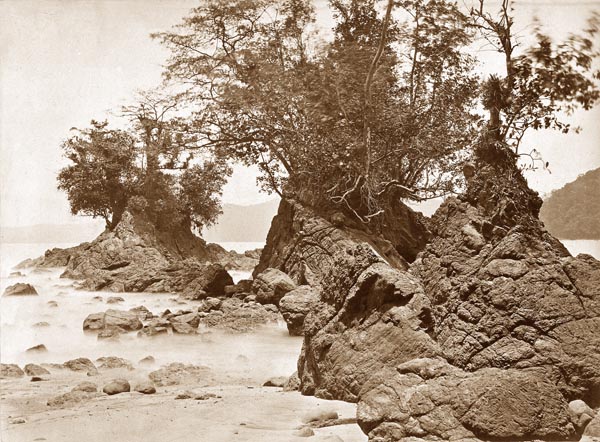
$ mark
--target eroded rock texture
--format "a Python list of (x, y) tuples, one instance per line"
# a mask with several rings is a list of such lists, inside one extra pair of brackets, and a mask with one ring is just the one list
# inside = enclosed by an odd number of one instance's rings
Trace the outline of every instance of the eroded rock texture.
[(429, 222), (430, 240), (412, 263), (389, 241), (320, 216), (292, 202), (283, 202), (261, 259), (261, 267), (275, 267), (289, 274), (297, 283), (318, 286), (319, 299), (313, 303), (303, 322), (304, 343), (298, 366), (301, 392), (328, 398), (358, 402), (358, 423), (372, 441), (504, 440), (578, 440), (593, 417), (588, 413), (585, 419), (573, 412), (573, 405), (581, 402), (590, 409), (600, 406), (600, 262), (589, 256), (571, 257), (561, 243), (547, 233), (537, 217), (541, 201), (528, 187), (516, 168), (501, 169), (482, 165), (468, 184), (468, 191), (462, 197), (448, 199)]
[[(70, 249), (54, 249), (46, 252), (43, 257), (23, 262), (20, 266), (33, 266), (46, 267), (67, 266), (62, 276), (81, 281), (79, 288), (90, 290), (108, 290), (116, 292), (186, 292), (190, 297), (202, 292), (204, 297), (211, 294), (222, 294), (225, 286), (234, 284), (224, 265), (235, 269), (238, 255), (227, 252), (221, 247), (215, 244), (207, 244), (201, 239), (193, 235), (189, 229), (175, 227), (167, 231), (158, 230), (142, 216), (135, 216), (126, 211), (115, 229), (106, 231), (93, 241)], [(245, 264), (248, 259), (253, 263), (258, 262), (252, 258), (243, 257)]]

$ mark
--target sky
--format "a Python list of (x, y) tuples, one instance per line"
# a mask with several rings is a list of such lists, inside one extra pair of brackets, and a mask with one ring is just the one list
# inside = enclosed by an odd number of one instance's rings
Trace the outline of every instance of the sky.
[[(130, 99), (137, 90), (155, 87), (159, 84), (163, 64), (168, 54), (149, 34), (156, 31), (167, 30), (197, 4), (197, 0), (0, 0), (0, 226), (87, 222), (71, 216), (66, 196), (56, 189), (56, 174), (67, 163), (61, 156), (60, 143), (66, 138), (71, 127), (85, 127), (92, 118), (103, 119)], [(584, 129), (582, 135), (536, 134), (525, 141), (527, 145), (538, 148), (550, 163), (552, 173), (541, 171), (527, 174), (531, 187), (544, 194), (561, 187), (586, 171), (600, 166), (600, 107), (574, 117)], [(516, 1), (516, 28), (526, 37), (533, 16), (538, 15), (551, 34), (561, 38), (566, 32), (579, 30), (592, 10), (600, 10), (600, 1), (548, 0), (524, 1)], [(255, 183), (256, 170), (236, 166), (234, 175), (224, 190), (224, 203), (251, 204), (271, 199), (270, 195), (259, 193)], [(327, 23), (329, 18), (322, 14), (319, 23)], [(323, 0), (319, 0), (318, 12), (323, 13)]]

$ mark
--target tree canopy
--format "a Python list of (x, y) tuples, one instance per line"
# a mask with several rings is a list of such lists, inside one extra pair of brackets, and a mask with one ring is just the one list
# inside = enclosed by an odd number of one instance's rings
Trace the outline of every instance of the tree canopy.
[[(60, 186), (68, 192), (74, 212), (118, 218), (124, 204), (132, 203), (163, 220), (172, 211), (198, 226), (212, 222), (219, 208), (219, 194), (232, 160), (259, 167), (262, 189), (318, 206), (337, 204), (366, 224), (400, 199), (420, 200), (459, 192), (464, 186), (463, 166), (474, 157), (492, 162), (502, 159), (515, 164), (519, 155), (529, 155), (533, 163), (540, 158), (519, 148), (526, 130), (552, 128), (566, 132), (571, 129), (562, 117), (577, 108), (590, 109), (600, 97), (593, 63), (598, 53), (593, 41), (600, 30), (595, 16), (581, 35), (570, 35), (564, 42), (556, 43), (537, 26), (532, 45), (520, 47), (512, 32), (513, 20), (510, 0), (503, 0), (498, 12), (489, 12), (484, 0), (476, 0), (475, 7), (467, 11), (452, 0), (329, 0), (328, 7), (335, 24), (326, 38), (321, 34), (312, 0), (203, 0), (173, 30), (152, 35), (171, 51), (164, 73), (166, 84), (175, 85), (178, 94), (146, 94), (124, 110), (133, 124), (125, 133), (94, 126), (64, 146), (74, 165), (61, 173)], [(486, 39), (503, 59), (507, 72), (482, 79), (475, 71), (474, 41)], [(100, 184), (92, 189), (80, 179), (87, 174)], [(83, 161), (88, 154), (99, 160), (95, 166)]]
[(176, 107), (176, 99), (147, 93), (142, 95), (137, 103), (123, 109), (124, 115), (129, 116), (132, 124), (127, 130), (109, 129), (108, 123), (92, 121), (91, 127), (79, 130), (63, 143), (63, 151), (71, 164), (61, 170), (58, 177), (59, 189), (66, 191), (73, 213), (105, 218), (108, 228), (115, 228), (126, 209), (143, 213), (158, 229), (167, 229), (174, 225), (201, 228), (214, 222), (220, 213), (220, 199), (222, 188), (231, 172), (230, 168), (225, 159), (203, 149), (195, 143), (195, 136), (187, 131), (186, 123), (178, 117), (169, 117)]

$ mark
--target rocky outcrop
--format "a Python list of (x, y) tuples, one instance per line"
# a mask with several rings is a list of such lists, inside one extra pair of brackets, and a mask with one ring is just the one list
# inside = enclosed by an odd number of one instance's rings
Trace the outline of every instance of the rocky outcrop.
[[(493, 440), (571, 440), (579, 438), (593, 418), (591, 409), (600, 407), (600, 262), (589, 256), (571, 257), (565, 248), (547, 232), (537, 218), (541, 201), (513, 166), (483, 164), (469, 180), (467, 193), (458, 198), (448, 198), (427, 225), (431, 237), (413, 262), (380, 238), (363, 238), (352, 226), (322, 217), (293, 202), (284, 202), (274, 223), (258, 270), (273, 266), (289, 274), (296, 283), (312, 285), (320, 294), (303, 320), (304, 342), (298, 365), (301, 393), (358, 402), (358, 422), (371, 441), (382, 441)], [(285, 296), (279, 304), (285, 312)]]
[(47, 251), (43, 257), (22, 262), (19, 266), (53, 267), (66, 266), (63, 277), (80, 280), (78, 288), (89, 290), (106, 290), (116, 292), (155, 292), (172, 291), (176, 292), (202, 290), (209, 294), (222, 294), (224, 286), (234, 284), (221, 262), (232, 268), (240, 269), (245, 265), (249, 268), (257, 263), (255, 259), (228, 252), (218, 245), (206, 243), (183, 226), (173, 226), (167, 231), (157, 229), (143, 216), (126, 211), (118, 225), (112, 230), (107, 230), (92, 242), (68, 249), (55, 249)]

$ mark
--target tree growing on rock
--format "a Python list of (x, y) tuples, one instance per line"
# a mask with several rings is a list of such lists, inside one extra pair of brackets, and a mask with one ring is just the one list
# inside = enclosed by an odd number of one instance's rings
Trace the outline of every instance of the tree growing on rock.
[(220, 199), (222, 188), (231, 172), (230, 168), (224, 158), (196, 143), (196, 137), (191, 133), (183, 118), (171, 115), (177, 109), (177, 99), (148, 93), (141, 95), (137, 104), (123, 108), (124, 114), (130, 118), (132, 125), (126, 130), (110, 129), (107, 122), (92, 121), (90, 128), (81, 129), (63, 143), (63, 149), (66, 157), (71, 163), (60, 171), (58, 178), (58, 188), (67, 192), (72, 213), (104, 218), (109, 229), (117, 227), (125, 209), (141, 215), (159, 230), (201, 228), (214, 222), (221, 210)]
[[(415, 199), (440, 195), (455, 190), (454, 171), (461, 162), (465, 145), (473, 128), (474, 119), (471, 113), (478, 84), (472, 72), (472, 59), (462, 49), (470, 40), (465, 17), (452, 2), (419, 0), (387, 3), (385, 12), (381, 15), (376, 1), (338, 0), (328, 3), (336, 21), (331, 42), (315, 38), (314, 10), (309, 0), (260, 1), (250, 0), (226, 2), (204, 1), (175, 30), (155, 35), (172, 51), (165, 76), (187, 87), (190, 100), (198, 109), (194, 117), (194, 127), (205, 144), (217, 146), (231, 157), (261, 167), (261, 181), (265, 189), (302, 200), (313, 205), (337, 203), (364, 222), (378, 216), (389, 201), (404, 197)], [(397, 19), (392, 14), (393, 8), (404, 11)]]

